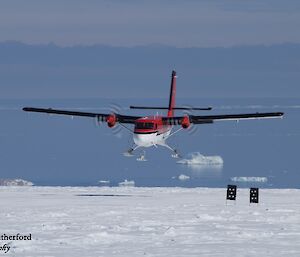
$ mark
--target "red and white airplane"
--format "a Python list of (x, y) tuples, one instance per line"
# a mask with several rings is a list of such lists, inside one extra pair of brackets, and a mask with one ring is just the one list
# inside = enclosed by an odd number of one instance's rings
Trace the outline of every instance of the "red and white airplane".
[[(104, 114), (100, 113), (83, 112), (63, 110), (59, 110), (50, 108), (40, 108), (26, 107), (22, 109), (27, 112), (33, 112), (84, 117), (96, 118), (98, 122), (107, 122), (108, 127), (112, 128), (118, 123), (123, 126), (123, 124), (134, 124), (134, 130), (128, 129), (132, 132), (134, 144), (124, 155), (131, 156), (136, 149), (141, 148), (145, 148), (159, 145), (168, 148), (173, 152), (172, 157), (178, 158), (179, 156), (178, 152), (167, 144), (166, 140), (176, 133), (184, 129), (188, 129), (193, 124), (197, 125), (202, 124), (210, 124), (216, 121), (231, 120), (255, 119), (274, 118), (282, 117), (284, 113), (282, 112), (255, 113), (239, 114), (215, 115), (202, 115), (198, 116), (192, 115), (174, 116), (174, 110), (211, 110), (211, 107), (203, 108), (175, 107), (176, 83), (176, 72), (172, 71), (171, 85), (169, 101), (168, 107), (154, 107), (134, 106), (130, 106), (131, 109), (148, 109), (167, 110), (167, 116), (161, 116), (157, 115), (153, 116), (130, 116), (117, 113)], [(172, 132), (172, 128), (177, 125), (181, 126), (176, 131)], [(145, 153), (137, 160), (145, 160)]]

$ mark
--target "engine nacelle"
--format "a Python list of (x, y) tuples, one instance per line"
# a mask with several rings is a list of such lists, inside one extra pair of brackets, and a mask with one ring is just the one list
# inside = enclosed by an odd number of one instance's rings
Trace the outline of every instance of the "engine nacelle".
[(190, 121), (189, 116), (185, 115), (187, 116), (184, 116), (182, 121), (181, 124), (182, 128), (187, 129), (190, 125)]
[(106, 119), (106, 121), (109, 128), (110, 126), (110, 128), (114, 127), (117, 121), (116, 115), (114, 114), (109, 115)]

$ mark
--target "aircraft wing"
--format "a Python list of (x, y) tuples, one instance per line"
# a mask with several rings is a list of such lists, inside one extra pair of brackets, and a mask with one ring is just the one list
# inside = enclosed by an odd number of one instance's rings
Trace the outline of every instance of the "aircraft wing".
[[(197, 124), (207, 124), (212, 123), (216, 121), (233, 120), (240, 121), (238, 120), (251, 119), (257, 119), (276, 118), (281, 117), (285, 114), (281, 112), (271, 112), (267, 113), (258, 113), (238, 114), (217, 115), (201, 116), (196, 116), (192, 115), (188, 116), (190, 123)], [(183, 117), (163, 117), (163, 121), (165, 124), (174, 125), (181, 125), (183, 120), (186, 116), (181, 116)]]
[[(61, 110), (49, 108), (37, 108), (29, 107), (25, 107), (24, 106), (23, 111), (30, 112), (34, 112), (52, 114), (62, 115), (77, 116), (95, 118), (99, 121), (101, 121), (105, 122), (107, 119), (111, 114), (105, 114), (88, 112), (72, 111), (65, 110)], [(124, 123), (134, 123), (136, 119), (142, 118), (138, 116), (130, 116), (117, 114), (113, 114), (116, 116), (117, 122)]]

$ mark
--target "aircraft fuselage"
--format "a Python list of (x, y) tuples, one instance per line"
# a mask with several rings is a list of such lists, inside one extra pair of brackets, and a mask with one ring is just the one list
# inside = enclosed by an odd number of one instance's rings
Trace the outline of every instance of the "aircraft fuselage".
[(133, 137), (134, 143), (138, 146), (145, 147), (149, 147), (157, 145), (165, 145), (165, 140), (167, 139), (171, 132), (172, 126), (168, 125), (164, 125), (162, 122), (162, 118), (159, 116), (155, 116), (153, 117), (146, 117), (139, 119), (135, 122), (135, 125)]

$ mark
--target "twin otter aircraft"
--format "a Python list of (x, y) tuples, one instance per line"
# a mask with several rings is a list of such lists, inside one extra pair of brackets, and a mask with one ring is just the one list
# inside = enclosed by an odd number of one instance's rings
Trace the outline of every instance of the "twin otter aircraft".
[[(197, 125), (200, 124), (208, 124), (216, 122), (214, 121), (231, 120), (253, 119), (272, 118), (282, 117), (284, 113), (280, 112), (258, 113), (219, 115), (204, 115), (198, 116), (192, 115), (174, 116), (174, 110), (211, 110), (211, 107), (205, 108), (195, 108), (175, 107), (176, 83), (176, 72), (172, 71), (171, 85), (169, 101), (168, 107), (154, 107), (134, 106), (130, 106), (131, 109), (146, 109), (167, 110), (167, 116), (147, 116), (143, 117), (139, 116), (129, 116), (116, 113), (105, 114), (97, 113), (71, 111), (63, 110), (26, 107), (22, 109), (27, 112), (35, 112), (52, 114), (87, 117), (94, 118), (98, 121), (107, 122), (108, 127), (113, 128), (118, 122), (120, 125), (127, 124), (134, 124), (134, 130), (128, 129), (132, 132), (134, 144), (125, 154), (127, 156), (132, 156), (134, 151), (139, 148), (144, 148), (153, 146), (157, 147), (158, 145), (166, 147), (173, 152), (172, 157), (177, 158), (179, 157), (177, 150), (169, 146), (166, 142), (166, 140), (176, 133), (183, 129), (188, 129), (193, 124)], [(137, 160), (145, 161), (145, 152), (143, 151), (142, 155)], [(172, 133), (171, 134), (172, 128), (177, 125), (182, 126)]]

